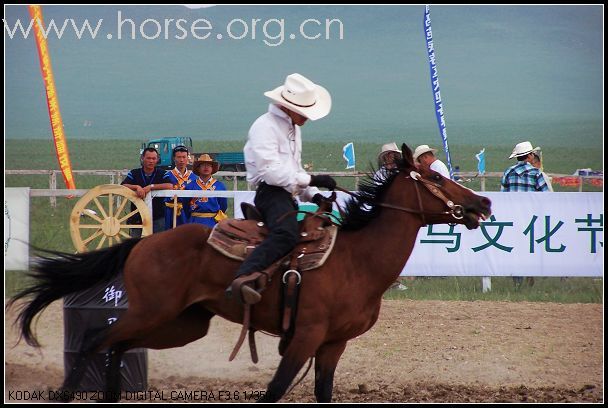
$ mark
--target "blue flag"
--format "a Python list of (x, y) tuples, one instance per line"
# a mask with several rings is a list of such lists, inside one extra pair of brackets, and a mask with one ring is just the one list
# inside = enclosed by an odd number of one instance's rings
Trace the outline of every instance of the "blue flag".
[(481, 174), (485, 174), (485, 148), (483, 148), (479, 153), (475, 155), (478, 161), (478, 173)]
[(447, 166), (450, 174), (450, 178), (454, 179), (454, 174), (452, 166), (447, 137), (447, 132), (444, 108), (441, 96), (438, 75), (435, 47), (433, 40), (430, 15), (430, 6), (426, 5), (423, 25), (424, 27), (430, 71), (430, 76), (432, 92), (434, 98), (436, 119), (438, 124), (440, 133), (443, 143), (444, 150), (446, 154)]
[(343, 157), (347, 162), (347, 164), (346, 169), (350, 169), (355, 168), (355, 157), (354, 146), (352, 142), (350, 142), (343, 147)]

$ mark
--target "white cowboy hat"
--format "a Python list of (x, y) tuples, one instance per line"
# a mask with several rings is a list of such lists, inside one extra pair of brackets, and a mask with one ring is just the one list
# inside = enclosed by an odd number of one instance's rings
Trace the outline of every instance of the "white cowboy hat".
[(413, 156), (414, 161), (415, 161), (419, 158), (418, 157), (425, 153), (430, 152), (434, 153), (438, 151), (437, 150), (429, 147), (428, 145), (421, 145), (417, 147), (416, 148), (413, 154)]
[(518, 143), (513, 150), (511, 156), (510, 154), (509, 159), (511, 159), (518, 156), (526, 155), (533, 152), (541, 150), (540, 149), (540, 147), (533, 148), (531, 143), (529, 141), (525, 141), (525, 142)]
[(395, 142), (391, 142), (383, 145), (379, 154), (378, 155), (378, 161), (382, 161), (383, 157), (390, 152), (395, 152), (401, 154), (402, 154), (402, 152), (397, 146)]
[(278, 104), (283, 106), (313, 121), (324, 117), (331, 111), (331, 97), (328, 91), (321, 86), (314, 83), (297, 72), (286, 77), (284, 85), (278, 87), (273, 90), (266, 92), (263, 94)]

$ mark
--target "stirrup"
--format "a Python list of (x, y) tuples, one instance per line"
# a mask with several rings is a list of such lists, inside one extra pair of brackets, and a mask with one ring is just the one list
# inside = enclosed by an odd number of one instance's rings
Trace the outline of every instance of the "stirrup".
[(258, 303), (261, 299), (262, 297), (260, 293), (253, 288), (247, 284), (243, 284), (241, 287), (241, 295), (243, 302), (243, 303), (251, 305)]
[(260, 292), (265, 288), (267, 279), (264, 279), (266, 275), (258, 271), (247, 275), (237, 277), (230, 286), (230, 288), (226, 291), (227, 295), (233, 294), (235, 293), (239, 295), (238, 300), (244, 304), (253, 304), (257, 303), (261, 300), (261, 296)]

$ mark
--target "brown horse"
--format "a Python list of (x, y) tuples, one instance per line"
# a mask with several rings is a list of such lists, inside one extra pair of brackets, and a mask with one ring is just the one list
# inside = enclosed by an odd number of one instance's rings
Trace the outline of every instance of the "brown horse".
[[(334, 372), (348, 341), (370, 329), (377, 320), (383, 294), (396, 279), (412, 252), (419, 229), (426, 224), (459, 223), (470, 229), (479, 227), (479, 220), (490, 216), (491, 201), (430, 170), (418, 174), (413, 162), (411, 150), (403, 144), (403, 159), (396, 170), (378, 172), (366, 181), (346, 206), (345, 215), (332, 253), (322, 267), (305, 272), (302, 280), (295, 329), (291, 340), (282, 351), (282, 359), (262, 401), (279, 401), (307, 360), (315, 358), (315, 395), (318, 402), (331, 402)], [(141, 239), (128, 240), (107, 249), (75, 255), (64, 254), (45, 259), (33, 270), (38, 283), (14, 297), (11, 302), (24, 297), (33, 297), (20, 313), (21, 334), (30, 345), (38, 345), (31, 327), (34, 316), (55, 300), (115, 276), (122, 270), (129, 303), (128, 308), (116, 323), (109, 326), (88, 332), (78, 361), (64, 383), (63, 390), (76, 389), (88, 356), (99, 350), (110, 348), (111, 356), (107, 371), (105, 395), (119, 397), (120, 386), (119, 368), (122, 353), (134, 347), (161, 349), (181, 346), (206, 336), (211, 318), (217, 315), (239, 324), (243, 318), (243, 307), (225, 297), (224, 291), (240, 264), (222, 255), (206, 243), (211, 229), (195, 224), (189, 224)], [(255, 329), (280, 334), (279, 300), (281, 279), (274, 279), (267, 288), (261, 302), (252, 308), (251, 324)]]

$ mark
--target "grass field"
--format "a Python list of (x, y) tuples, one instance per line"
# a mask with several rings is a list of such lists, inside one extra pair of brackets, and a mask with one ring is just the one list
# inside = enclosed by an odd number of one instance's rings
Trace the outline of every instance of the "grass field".
[[(386, 295), (390, 298), (401, 297), (416, 299), (471, 300), (522, 300), (568, 302), (603, 302), (602, 281), (584, 278), (561, 280), (557, 278), (538, 279), (533, 288), (523, 287), (515, 291), (510, 278), (493, 278), (491, 293), (481, 293), (481, 278), (457, 278), (435, 279), (420, 279), (407, 283), (408, 291), (389, 290)], [(69, 215), (77, 199), (57, 198), (57, 208), (52, 208), (47, 197), (32, 197), (30, 204), (30, 244), (38, 247), (69, 252), (74, 251), (69, 232)], [(109, 140), (105, 141), (71, 140), (69, 146), (73, 169), (128, 169), (139, 167), (138, 156), (141, 142), (137, 140)], [(51, 140), (10, 140), (5, 141), (5, 169), (59, 169)], [(571, 148), (566, 155), (562, 149), (543, 148), (545, 170), (550, 173), (572, 174), (577, 168), (603, 169), (602, 152), (596, 149), (584, 148)], [(344, 143), (330, 142), (325, 143), (304, 141), (303, 162), (312, 164), (314, 171), (344, 171), (345, 162), (341, 155)], [(451, 145), (452, 162), (460, 167), (460, 171), (476, 171), (477, 162), (475, 156), (483, 146), (465, 146)], [(507, 159), (513, 146), (486, 146), (487, 171), (502, 171), (513, 163)], [(377, 143), (355, 143), (358, 171), (367, 171), (375, 162), (379, 147)], [(48, 176), (5, 175), (5, 187), (28, 186), (34, 188), (49, 188)], [(194, 147), (196, 152), (213, 151), (242, 151), (243, 141), (205, 141), (197, 140)], [(76, 188), (90, 188), (111, 181), (107, 176), (84, 176), (76, 175)], [(7, 291), (17, 286), (22, 279), (22, 273), (8, 273), (6, 279)], [(499, 189), (499, 180), (489, 180), (486, 184), (486, 191), (495, 191)], [(346, 188), (354, 188), (354, 179), (339, 178), (338, 182)], [(602, 191), (601, 187), (585, 186), (584, 191)], [(475, 190), (479, 190), (479, 181), (465, 184)], [(577, 191), (573, 188), (562, 188), (555, 186), (555, 191)], [(238, 189), (245, 189), (245, 183), (241, 181)], [(62, 188), (62, 180), (57, 180), (58, 188)], [(230, 190), (233, 183), (226, 182)]]
[[(75, 139), (68, 142), (73, 169), (128, 169), (140, 166), (138, 159), (141, 140), (81, 140)], [(22, 140), (8, 139), (5, 143), (5, 169), (59, 169), (52, 141), (35, 139)], [(601, 149), (584, 147), (571, 147), (566, 151), (562, 148), (543, 147), (544, 170), (550, 173), (571, 174), (578, 168), (591, 168), (595, 170), (603, 170), (603, 154)], [(477, 171), (477, 162), (475, 156), (482, 148), (486, 148), (486, 171), (491, 172), (501, 172), (515, 162), (507, 159), (513, 146), (507, 145), (500, 146), (458, 145), (450, 144), (452, 164), (460, 166), (460, 171)], [(304, 137), (303, 146), (303, 162), (313, 164), (314, 171), (344, 171), (345, 162), (342, 156), (342, 147), (347, 142), (308, 142)], [(355, 142), (355, 150), (357, 161), (357, 171), (368, 171), (370, 162), (375, 164), (380, 147), (378, 143)], [(245, 141), (194, 140), (194, 150), (198, 152), (211, 151), (241, 151)], [(444, 154), (440, 151), (437, 156), (445, 161)], [(411, 145), (412, 150), (416, 147)]]
[(532, 301), (566, 303), (603, 303), (603, 279), (591, 278), (571, 278), (547, 277), (535, 278), (534, 285), (530, 287), (525, 283), (516, 288), (511, 277), (492, 277), (491, 282), (491, 290), (483, 294), (481, 278), (475, 277), (419, 278), (412, 280), (402, 280), (402, 284), (408, 289), (389, 289), (385, 294), (385, 299), (445, 300), (474, 301), (478, 300), (497, 301)]

